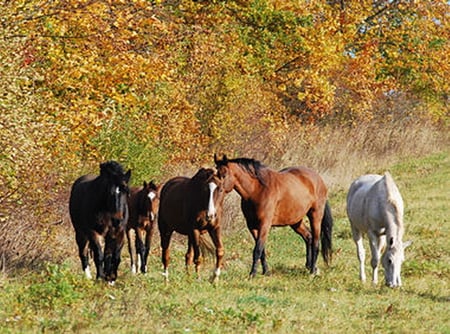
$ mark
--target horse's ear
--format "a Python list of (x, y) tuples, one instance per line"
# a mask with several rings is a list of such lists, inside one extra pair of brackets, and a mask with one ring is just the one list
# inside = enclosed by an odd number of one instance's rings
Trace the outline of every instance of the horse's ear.
[(217, 164), (218, 162), (217, 155), (218, 154), (214, 153), (214, 163)]
[(100, 169), (100, 173), (101, 175), (104, 174), (105, 170), (106, 172), (106, 163), (102, 163), (99, 165)]
[(223, 158), (224, 163), (227, 163), (228, 161), (228, 159), (226, 155), (224, 153), (222, 160)]
[(128, 183), (131, 177), (131, 169), (129, 169), (124, 176), (125, 182)]
[(143, 188), (147, 188), (147, 182), (145, 181), (143, 181)]

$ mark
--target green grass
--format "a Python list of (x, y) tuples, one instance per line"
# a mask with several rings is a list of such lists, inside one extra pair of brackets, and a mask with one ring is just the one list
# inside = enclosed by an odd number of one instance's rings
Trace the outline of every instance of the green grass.
[[(305, 244), (288, 228), (278, 228), (271, 231), (267, 247), (268, 259), (272, 272), (270, 277), (258, 276), (252, 280), (246, 279), (250, 268), (253, 243), (243, 221), (234, 222), (242, 227), (225, 234), (226, 264), (219, 283), (214, 286), (207, 281), (213, 265), (209, 260), (203, 268), (201, 281), (184, 273), (184, 245), (173, 243), (169, 283), (164, 283), (158, 249), (153, 250), (147, 275), (132, 276), (128, 269), (128, 258), (125, 250), (118, 281), (113, 288), (101, 282), (87, 281), (82, 275), (76, 255), (61, 264), (48, 263), (40, 272), (24, 271), (10, 276), (0, 275), (0, 333), (53, 332), (102, 333), (294, 333), (450, 333), (449, 311), (450, 307), (450, 226), (449, 222), (450, 160), (448, 152), (392, 166), (390, 170), (397, 182), (405, 200), (405, 240), (412, 240), (413, 244), (406, 250), (406, 260), (402, 269), (403, 287), (396, 289), (359, 283), (355, 246), (351, 239), (349, 223), (345, 215), (345, 192), (337, 192), (330, 198), (335, 216), (334, 244), (335, 252), (333, 264), (328, 268), (319, 260), (320, 275), (311, 277), (304, 267), (305, 259)], [(368, 261), (365, 267), (370, 278)]]

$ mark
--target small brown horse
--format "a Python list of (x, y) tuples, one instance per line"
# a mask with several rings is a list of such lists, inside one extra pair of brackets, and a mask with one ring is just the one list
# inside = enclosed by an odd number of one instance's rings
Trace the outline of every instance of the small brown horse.
[(192, 178), (184, 177), (176, 177), (171, 179), (163, 186), (160, 196), (160, 204), (158, 218), (158, 225), (161, 237), (162, 257), (162, 261), (164, 268), (164, 274), (168, 279), (169, 252), (169, 248), (171, 236), (174, 231), (188, 236), (188, 250), (186, 254), (186, 268), (194, 261), (197, 275), (199, 274), (199, 267), (201, 263), (200, 252), (199, 246), (202, 241), (201, 234), (208, 232), (216, 248), (216, 265), (213, 277), (213, 281), (217, 280), (220, 274), (224, 252), (224, 248), (221, 238), (221, 226), (222, 206), (224, 198), (224, 194), (219, 180), (212, 169), (201, 168)]
[[(79, 255), (83, 270), (88, 278), (92, 277), (89, 268), (89, 249), (92, 251), (97, 272), (97, 278), (103, 278), (113, 285), (117, 277), (117, 272), (121, 259), (121, 251), (124, 243), (126, 223), (128, 219), (128, 211), (127, 198), (129, 194), (128, 183), (131, 175), (131, 171), (124, 173), (122, 166), (113, 160), (100, 165), (100, 176), (85, 175), (77, 179), (72, 186), (69, 203), (71, 221), (76, 233), (76, 240), (79, 250)], [(104, 240), (104, 248), (101, 246)]]
[[(271, 169), (263, 165), (259, 161), (245, 158), (229, 159), (224, 155), (222, 160), (218, 160), (215, 154), (214, 160), (225, 191), (230, 193), (234, 188), (241, 197), (241, 207), (249, 229), (255, 241), (253, 260), (250, 277), (255, 277), (257, 270), (257, 264), (260, 259), (264, 274), (268, 274), (269, 270), (266, 262), (265, 243), (271, 226), (289, 226), (304, 239), (307, 246), (307, 260), (306, 265), (311, 273), (316, 273), (316, 265), (319, 249), (319, 237), (322, 244), (322, 254), (327, 265), (331, 259), (332, 249), (332, 219), (330, 207), (327, 201), (327, 189), (320, 175), (310, 169), (303, 167), (292, 167), (277, 171)], [(304, 223), (304, 216), (308, 216), (310, 222), (311, 232)]]
[[(130, 188), (130, 195), (128, 199), (129, 212), (129, 219), (127, 225), (128, 250), (130, 255), (131, 267), (133, 275), (139, 270), (143, 273), (147, 273), (147, 261), (151, 245), (151, 241), (158, 210), (159, 202), (159, 194), (160, 188), (152, 181), (148, 183), (144, 181), (143, 186)], [(132, 231), (134, 231), (135, 237), (134, 248), (133, 246)]]

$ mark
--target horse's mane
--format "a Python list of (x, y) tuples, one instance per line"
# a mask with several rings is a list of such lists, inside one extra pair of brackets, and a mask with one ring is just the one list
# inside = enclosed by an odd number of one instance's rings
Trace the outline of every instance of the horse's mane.
[(389, 172), (385, 172), (384, 176), (385, 180), (386, 189), (387, 195), (387, 200), (395, 209), (397, 217), (396, 218), (397, 224), (396, 234), (400, 241), (403, 234), (403, 209), (404, 211), (403, 205), (403, 201), (399, 191), (394, 181), (392, 176)]
[(100, 175), (103, 176), (108, 174), (111, 175), (116, 176), (120, 176), (125, 174), (123, 168), (118, 162), (114, 161), (110, 161), (100, 164)]
[(261, 171), (267, 167), (259, 161), (254, 159), (246, 158), (234, 158), (236, 159), (231, 159), (227, 161), (229, 162), (236, 163), (240, 165), (244, 170), (259, 181), (262, 185), (266, 185), (264, 177)]

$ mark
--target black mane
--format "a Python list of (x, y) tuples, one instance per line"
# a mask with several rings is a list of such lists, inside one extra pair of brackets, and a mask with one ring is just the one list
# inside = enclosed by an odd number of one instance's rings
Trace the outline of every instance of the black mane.
[(262, 171), (267, 167), (259, 161), (254, 159), (248, 158), (237, 158), (233, 159), (227, 160), (228, 162), (235, 163), (239, 164), (244, 170), (259, 181), (262, 185), (266, 185)]
[(114, 161), (107, 161), (109, 162), (102, 163), (100, 166), (100, 175), (105, 175), (107, 174), (115, 176), (123, 176), (125, 173), (123, 168), (118, 162)]

